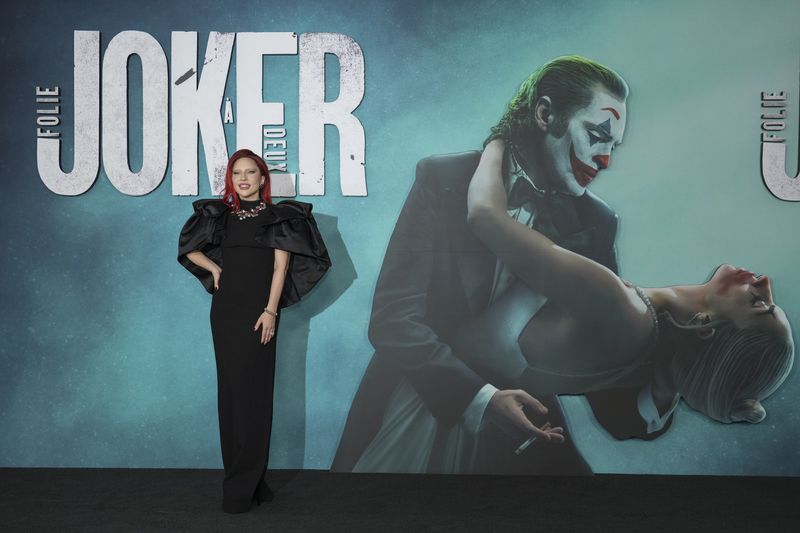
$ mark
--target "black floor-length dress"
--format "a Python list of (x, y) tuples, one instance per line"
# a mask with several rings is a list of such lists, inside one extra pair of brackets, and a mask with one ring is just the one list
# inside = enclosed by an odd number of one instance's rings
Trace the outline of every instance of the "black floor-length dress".
[[(186, 223), (180, 235), (178, 260), (202, 282), (207, 291), (213, 293), (210, 317), (217, 371), (219, 430), (225, 476), (223, 483), (223, 511), (242, 512), (249, 510), (254, 497), (264, 500), (269, 491), (264, 479), (268, 459), (272, 419), (276, 347), (279, 318), (276, 322), (275, 336), (265, 345), (261, 343), (261, 331), (253, 328), (268, 302), (274, 267), (275, 248), (291, 252), (289, 267), (279, 305), (284, 307), (295, 303), (315, 285), (330, 266), (330, 259), (311, 213), (311, 204), (289, 201), (269, 205), (255, 217), (241, 219), (219, 200), (201, 200), (194, 203), (195, 213)], [(198, 249), (223, 268), (218, 289), (214, 291), (212, 274), (188, 260), (187, 253)], [(241, 208), (247, 210), (257, 206), (259, 202), (241, 201)]]
[[(268, 458), (273, 406), (273, 391), (277, 334), (265, 344), (261, 343), (261, 329), (254, 331), (254, 326), (268, 301), (274, 266), (274, 249), (257, 242), (254, 237), (267, 212), (263, 211), (254, 217), (241, 220), (232, 212), (227, 214), (226, 235), (221, 244), (224, 266), (218, 288), (213, 295), (210, 316), (218, 379), (218, 406), (220, 438), (225, 475), (223, 486), (223, 509), (233, 512), (249, 509), (256, 489), (263, 495), (267, 493), (264, 476)], [(241, 201), (241, 207), (246, 210), (256, 207), (260, 202)]]

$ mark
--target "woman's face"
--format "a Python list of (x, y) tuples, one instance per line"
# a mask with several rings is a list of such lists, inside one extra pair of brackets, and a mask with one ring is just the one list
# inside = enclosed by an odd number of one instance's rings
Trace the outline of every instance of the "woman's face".
[(242, 157), (234, 163), (232, 171), (232, 180), (235, 191), (241, 200), (258, 200), (260, 186), (264, 184), (265, 178), (254, 161), (248, 157)]
[(787, 317), (781, 308), (774, 304), (770, 280), (767, 276), (755, 274), (748, 270), (725, 264), (718, 268), (707, 283), (709, 291), (706, 297), (712, 320), (722, 319), (731, 321), (739, 328), (754, 327), (767, 330), (783, 336), (789, 334), (790, 329)]

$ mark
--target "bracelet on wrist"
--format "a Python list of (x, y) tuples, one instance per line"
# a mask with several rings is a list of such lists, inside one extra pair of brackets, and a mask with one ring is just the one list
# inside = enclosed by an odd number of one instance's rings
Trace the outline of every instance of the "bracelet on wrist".
[(277, 312), (274, 312), (265, 307), (263, 311), (265, 313), (272, 316), (277, 318), (278, 314)]

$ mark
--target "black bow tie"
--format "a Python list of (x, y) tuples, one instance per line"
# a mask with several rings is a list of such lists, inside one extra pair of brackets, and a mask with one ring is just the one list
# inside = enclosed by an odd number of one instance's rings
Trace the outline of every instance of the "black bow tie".
[(529, 180), (522, 176), (517, 176), (508, 196), (508, 209), (516, 209), (523, 206), (528, 203), (532, 203), (536, 204), (545, 194), (533, 186)]
[(526, 178), (522, 176), (518, 176), (514, 183), (508, 196), (508, 205), (509, 209), (515, 209), (530, 203), (537, 207), (545, 205), (554, 208), (558, 208), (566, 204), (571, 203), (571, 199), (568, 195), (551, 190), (545, 191), (537, 188)]
[(551, 191), (543, 191), (536, 188), (526, 177), (518, 176), (508, 195), (508, 209), (516, 209), (529, 204), (534, 214), (532, 227), (558, 244), (567, 248), (579, 247), (579, 242), (572, 243), (568, 236), (584, 229), (579, 219), (573, 197), (559, 192)]

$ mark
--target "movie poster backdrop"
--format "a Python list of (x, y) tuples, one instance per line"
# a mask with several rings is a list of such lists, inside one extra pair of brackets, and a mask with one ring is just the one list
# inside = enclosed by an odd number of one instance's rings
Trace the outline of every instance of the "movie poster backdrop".
[[(790, 356), (771, 364), (762, 345), (742, 360), (724, 360), (692, 392), (694, 400), (654, 401), (658, 346), (675, 328), (640, 288), (695, 284), (727, 273), (741, 285), (751, 305), (795, 330), (783, 342), (791, 353), (800, 323), (798, 134), (800, 81), (800, 6), (795, 2), (481, 1), (447, 2), (179, 2), (161, 3), (15, 2), (2, 20), (2, 256), (0, 346), (0, 462), (7, 467), (146, 467), (219, 468), (214, 355), (209, 325), (210, 294), (175, 260), (178, 235), (196, 200), (221, 194), (228, 154), (245, 147), (263, 156), (271, 171), (273, 196), (309, 202), (334, 266), (306, 299), (282, 312), (270, 467), (367, 472), (713, 474), (800, 476), (800, 384)], [(488, 239), (468, 223), (467, 189), (486, 141), (494, 135), (506, 140), (503, 164), (496, 174), (507, 190), (506, 210), (515, 220), (617, 274), (656, 329), (633, 355), (600, 350), (615, 309), (586, 320), (568, 287), (593, 295), (594, 287), (554, 272), (560, 288), (530, 286), (527, 269), (539, 269), (539, 256), (525, 249), (504, 263), (496, 253), (507, 234)], [(531, 403), (524, 410), (535, 424), (563, 427), (567, 442), (554, 445), (508, 429), (494, 409), (493, 391), (523, 390), (550, 408), (544, 416)], [(774, 365), (756, 398), (735, 397), (735, 405), (718, 406), (717, 397), (732, 388), (746, 389), (760, 371), (752, 359)], [(702, 313), (685, 321), (702, 344), (723, 329)], [(536, 91), (546, 65), (571, 62), (558, 85)], [(596, 66), (620, 80), (617, 89), (593, 82)], [(523, 122), (501, 127), (511, 104)], [(531, 265), (514, 263), (528, 253)]]

